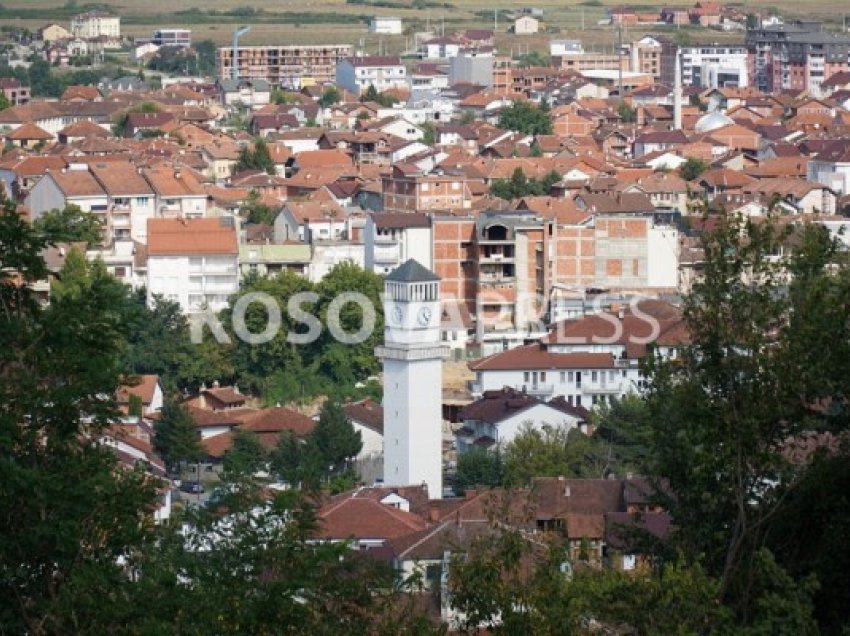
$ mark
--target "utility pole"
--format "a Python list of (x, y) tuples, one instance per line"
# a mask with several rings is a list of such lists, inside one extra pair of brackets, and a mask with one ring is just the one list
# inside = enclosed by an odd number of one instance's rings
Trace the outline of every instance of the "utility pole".
[(494, 32), (495, 34), (498, 30), (498, 9), (494, 7)]
[(623, 76), (622, 61), (622, 56), (623, 32), (622, 23), (620, 21), (618, 31), (618, 41), (617, 52), (618, 68), (619, 90), (619, 96), (622, 101), (624, 98)]

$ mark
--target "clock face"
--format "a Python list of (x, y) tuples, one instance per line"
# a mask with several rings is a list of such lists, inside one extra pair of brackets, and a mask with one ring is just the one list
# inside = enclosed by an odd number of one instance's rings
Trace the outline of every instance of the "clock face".
[(394, 323), (399, 324), (403, 323), (404, 315), (404, 311), (401, 306), (395, 305), (392, 311), (392, 319)]
[(418, 321), (421, 326), (426, 326), (430, 323), (432, 315), (432, 310), (428, 307), (422, 307), (418, 313)]

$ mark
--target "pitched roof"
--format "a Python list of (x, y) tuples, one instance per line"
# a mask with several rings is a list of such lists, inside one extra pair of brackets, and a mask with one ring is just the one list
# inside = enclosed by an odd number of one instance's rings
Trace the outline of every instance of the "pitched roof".
[(390, 273), (386, 278), (386, 281), (397, 282), (422, 282), (439, 281), (440, 279), (436, 274), (426, 268), (414, 259), (409, 259)]
[(42, 140), (46, 141), (54, 138), (54, 136), (40, 127), (30, 122), (23, 124), (5, 135), (7, 139), (14, 140)]
[(383, 434), (383, 406), (367, 398), (361, 401), (343, 404), (342, 408), (346, 415), (351, 421), (371, 429), (380, 434)]
[(254, 413), (245, 415), (242, 419), (244, 423), (240, 428), (257, 433), (279, 433), (285, 431), (290, 431), (299, 437), (307, 436), (315, 427), (316, 422), (307, 416), (293, 410), (283, 407), (277, 406), (258, 410)]
[(226, 224), (228, 220), (232, 223), (232, 219), (224, 218), (173, 219), (148, 219), (148, 256), (211, 254), (218, 255), (222, 254), (233, 255), (239, 254), (235, 226)]
[(431, 220), (429, 215), (422, 213), (374, 213), (369, 215), (376, 227), (386, 229), (423, 228), (427, 228), (431, 226)]
[(100, 184), (88, 170), (64, 170), (60, 171), (48, 171), (48, 173), (62, 192), (66, 197), (83, 197), (106, 196), (106, 192)]
[(92, 163), (89, 167), (94, 176), (108, 194), (112, 196), (127, 196), (153, 194), (151, 187), (135, 166), (128, 162), (109, 162), (107, 163)]
[(463, 420), (474, 420), (497, 424), (506, 419), (533, 407), (541, 405), (579, 419), (584, 419), (587, 414), (586, 410), (580, 408), (576, 410), (564, 401), (553, 403), (547, 403), (535, 397), (508, 387), (495, 391), (485, 391), (481, 398), (464, 407), (460, 412), (459, 417)]
[(494, 354), (469, 363), (468, 367), (474, 371), (485, 371), (547, 369), (591, 369), (612, 368), (614, 364), (613, 356), (609, 353), (551, 353), (539, 344), (532, 344), (518, 347)]
[(429, 525), (419, 516), (368, 498), (350, 497), (339, 502), (333, 502), (321, 508), (318, 512), (318, 520), (320, 525), (319, 536), (330, 539), (345, 539), (349, 538), (366, 539), (391, 539), (423, 530)]
[(119, 404), (129, 403), (130, 396), (136, 395), (141, 399), (143, 404), (150, 404), (154, 396), (155, 390), (159, 382), (159, 376), (155, 374), (145, 374), (129, 379), (127, 383), (119, 386), (117, 393), (117, 400)]

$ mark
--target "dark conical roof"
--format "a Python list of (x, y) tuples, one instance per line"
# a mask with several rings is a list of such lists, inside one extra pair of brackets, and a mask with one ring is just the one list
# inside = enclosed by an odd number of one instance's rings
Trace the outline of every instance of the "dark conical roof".
[(387, 281), (408, 283), (417, 282), (427, 282), (438, 281), (441, 279), (435, 274), (426, 268), (414, 259), (409, 259), (389, 274), (386, 278)]

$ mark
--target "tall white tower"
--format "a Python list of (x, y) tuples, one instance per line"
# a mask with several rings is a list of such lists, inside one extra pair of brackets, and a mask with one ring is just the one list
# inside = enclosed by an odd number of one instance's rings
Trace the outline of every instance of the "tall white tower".
[(386, 485), (399, 486), (427, 484), (429, 497), (435, 499), (442, 497), (442, 359), (449, 351), (440, 344), (440, 316), (439, 277), (411, 258), (388, 275), (385, 281), (385, 344), (376, 348), (376, 355), (383, 360), (384, 464), (384, 481)]

